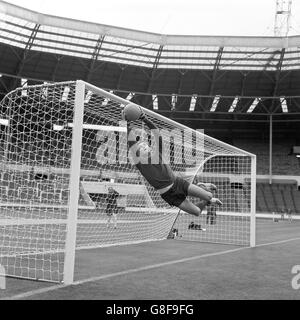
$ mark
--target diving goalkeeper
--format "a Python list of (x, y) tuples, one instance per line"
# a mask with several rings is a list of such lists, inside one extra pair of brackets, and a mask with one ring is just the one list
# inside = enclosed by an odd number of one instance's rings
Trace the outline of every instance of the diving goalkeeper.
[[(152, 187), (158, 191), (162, 198), (164, 200), (171, 206), (175, 206), (188, 213), (197, 216), (199, 216), (207, 204), (223, 205), (219, 199), (213, 197), (212, 193), (209, 191), (216, 190), (216, 186), (209, 183), (201, 183), (197, 185), (192, 184), (180, 177), (175, 175), (171, 168), (163, 159), (164, 158), (160, 147), (162, 144), (162, 138), (159, 133), (157, 128), (146, 116), (143, 111), (139, 119), (139, 120), (143, 121), (152, 132), (154, 136), (155, 142), (154, 146), (150, 146), (147, 142), (142, 141), (141, 137), (134, 140), (130, 134), (133, 129), (128, 121), (127, 126), (128, 144), (132, 157), (138, 156), (140, 161), (134, 164), (140, 172)], [(195, 197), (201, 200), (197, 205), (187, 199), (187, 196)], [(152, 164), (150, 159), (159, 159), (158, 163)], [(121, 117), (126, 120), (124, 112)]]

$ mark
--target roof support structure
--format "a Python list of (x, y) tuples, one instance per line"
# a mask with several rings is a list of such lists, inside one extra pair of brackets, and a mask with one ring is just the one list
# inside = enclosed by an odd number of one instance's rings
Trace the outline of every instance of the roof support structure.
[[(211, 79), (210, 80), (209, 95), (212, 96), (214, 92), (215, 84), (217, 80), (217, 72), (218, 72), (222, 57), (223, 51), (224, 51), (224, 47), (220, 47), (218, 51), (214, 66)], [(207, 101), (204, 106), (204, 107), (206, 110), (210, 110), (213, 100), (209, 99), (207, 99)]]
[(183, 79), (186, 72), (185, 70), (181, 70), (183, 71), (179, 71), (180, 75), (179, 77), (179, 81), (178, 85), (177, 92), (178, 95), (182, 94), (182, 89)]
[(86, 76), (86, 81), (89, 82), (90, 82), (91, 77), (93, 73), (95, 64), (98, 59), (103, 42), (105, 38), (105, 36), (101, 35), (98, 39), (92, 55), (89, 67), (89, 69)]
[(155, 73), (158, 67), (159, 61), (163, 50), (163, 46), (161, 45), (158, 50), (153, 66), (152, 71), (151, 69), (151, 74), (149, 78), (150, 79), (148, 85), (147, 91), (145, 92), (150, 92), (153, 82), (154, 79), (155, 81)]
[(52, 73), (51, 79), (54, 83), (55, 82), (56, 74), (59, 65), (61, 60), (62, 60), (63, 56), (61, 55), (57, 56), (56, 57), (56, 61), (55, 66)]
[[(149, 93), (151, 90), (153, 83), (153, 82), (155, 79), (155, 75), (160, 59), (161, 55), (163, 51), (163, 45), (160, 45), (155, 58), (155, 61), (154, 61), (150, 76), (149, 75), (149, 80), (146, 92)], [(145, 101), (146, 103), (146, 100)]]
[(276, 55), (280, 55), (281, 53), (281, 51), (279, 50), (277, 50), (273, 52), (268, 59), (266, 64), (265, 65), (263, 70), (267, 70), (267, 69), (271, 64)]
[(119, 75), (116, 87), (119, 91), (121, 82), (124, 72), (124, 70), (127, 68), (124, 66), (120, 66), (121, 70), (121, 71)]
[[(276, 68), (275, 81), (272, 94), (272, 97), (276, 97), (277, 95), (280, 79), (281, 72), (283, 61), (283, 60), (285, 53), (285, 49), (284, 47), (281, 51), (279, 61)], [(271, 107), (270, 109), (271, 113), (276, 112), (276, 110), (274, 110), (276, 106), (275, 101), (275, 99), (273, 99), (272, 102)]]
[[(26, 45), (15, 70), (15, 74), (18, 76), (21, 75), (23, 69), (27, 58), (31, 48), (32, 48), (33, 44), (39, 29), (41, 25), (40, 24), (36, 24), (32, 31), (32, 32), (30, 36)], [(15, 78), (11, 85), (11, 89), (14, 89), (16, 86), (18, 80), (16, 79)]]
[(216, 60), (214, 65), (213, 72), (210, 85), (209, 94), (209, 95), (213, 95), (214, 88), (216, 80), (217, 72), (219, 68), (222, 57), (223, 51), (224, 51), (224, 47), (220, 47), (217, 54)]
[(9, 89), (7, 85), (3, 80), (1, 76), (0, 79), (0, 83), (2, 87), (3, 85), (3, 87), (8, 93)]

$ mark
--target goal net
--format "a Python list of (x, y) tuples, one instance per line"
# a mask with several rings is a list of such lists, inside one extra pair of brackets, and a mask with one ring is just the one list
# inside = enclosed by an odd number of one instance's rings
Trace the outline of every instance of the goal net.
[[(0, 190), (0, 263), (5, 269), (6, 275), (48, 281), (72, 283), (74, 277), (75, 257), (78, 250), (167, 239), (204, 241), (251, 246), (255, 245), (255, 156), (205, 135), (166, 118), (147, 109), (143, 110), (163, 135), (163, 149), (175, 174), (182, 177), (191, 183), (212, 182), (218, 187), (216, 195), (224, 203), (221, 208), (208, 207), (200, 217), (194, 217), (169, 206), (137, 170), (128, 151), (127, 125), (121, 118), (121, 112), (128, 101), (82, 81), (70, 82), (25, 87), (12, 91), (1, 101)], [(140, 138), (151, 140), (151, 133), (141, 121), (135, 121), (134, 125)], [(138, 104), (143, 102), (133, 101)]]

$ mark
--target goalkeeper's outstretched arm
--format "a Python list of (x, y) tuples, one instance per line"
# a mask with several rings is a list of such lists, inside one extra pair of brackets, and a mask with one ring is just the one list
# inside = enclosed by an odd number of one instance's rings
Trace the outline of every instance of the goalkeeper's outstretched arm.
[[(139, 118), (139, 120), (140, 120), (147, 125), (147, 126), (151, 131), (152, 136), (153, 135), (155, 143), (152, 151), (155, 155), (156, 153), (162, 156), (161, 152), (160, 151), (160, 146), (162, 146), (162, 138), (160, 135), (159, 129), (157, 127), (146, 115), (141, 109), (141, 114)], [(127, 122), (127, 134), (129, 137), (131, 130), (134, 128), (129, 124), (131, 123)], [(137, 142), (129, 140), (129, 143), (130, 147)], [(123, 111), (122, 114), (122, 119), (126, 121), (125, 115)]]
[(141, 119), (148, 127), (153, 135), (157, 146), (159, 146), (160, 143), (162, 143), (162, 139), (159, 133), (159, 130), (154, 123), (150, 120), (148, 118), (144, 112), (143, 111), (140, 117), (140, 121)]

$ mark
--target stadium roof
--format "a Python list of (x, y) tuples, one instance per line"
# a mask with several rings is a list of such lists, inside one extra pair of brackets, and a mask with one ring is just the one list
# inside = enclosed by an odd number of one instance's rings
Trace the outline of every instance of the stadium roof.
[[(0, 1), (0, 42), (24, 49), (30, 45), (30, 49), (45, 52), (70, 55), (83, 58), (92, 59), (97, 51), (99, 60), (146, 67), (186, 69), (214, 69), (217, 60), (219, 69), (242, 70), (275, 70), (282, 59), (282, 70), (288, 70), (300, 67), (300, 35), (286, 38), (264, 37), (232, 37), (173, 35), (168, 35), (145, 32), (52, 16), (39, 13)], [(281, 54), (284, 48), (284, 60)]]
[[(20, 86), (22, 78), (29, 79), (29, 84), (40, 83), (44, 81), (55, 82), (82, 79), (102, 88), (111, 90), (123, 97), (128, 97), (137, 103), (180, 121), (189, 121), (210, 119), (217, 121), (247, 120), (249, 115), (279, 115), (286, 116), (291, 113), (300, 115), (300, 36), (282, 37), (193, 36), (185, 35), (170, 35), (153, 33), (81, 21), (42, 14), (10, 4), (0, 0), (0, 90), (2, 94)], [(248, 116), (241, 119), (241, 114)], [(203, 113), (208, 117), (203, 119)], [(217, 115), (223, 118), (217, 120)], [(265, 116), (262, 121), (269, 119)]]

